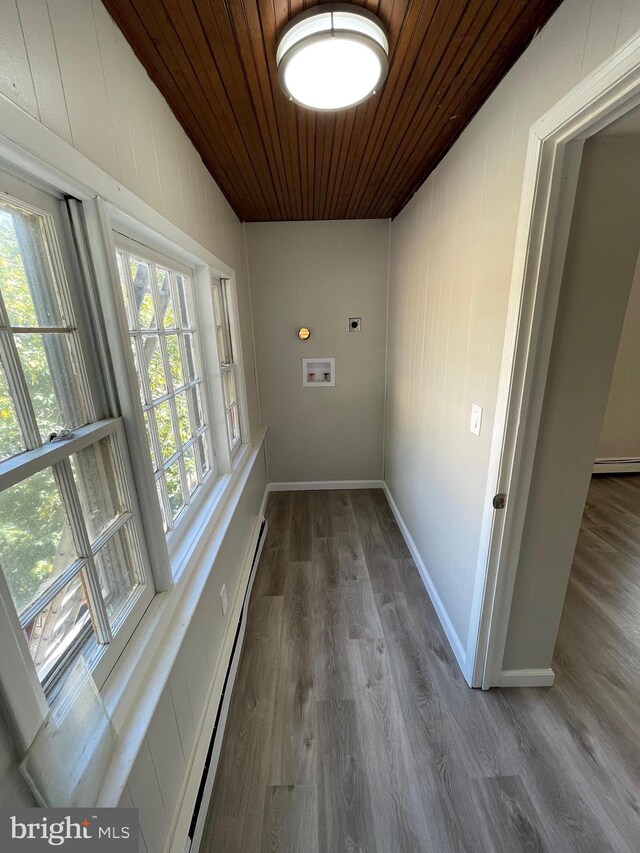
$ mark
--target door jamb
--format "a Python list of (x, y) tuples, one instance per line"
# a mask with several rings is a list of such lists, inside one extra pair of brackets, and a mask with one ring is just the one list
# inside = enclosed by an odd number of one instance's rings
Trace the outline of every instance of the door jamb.
[[(567, 245), (584, 141), (640, 103), (640, 32), (575, 87), (531, 128), (524, 176), (491, 452), (467, 653), (466, 678), (471, 685), (485, 689), (498, 685), (547, 686), (554, 680), (551, 670), (504, 671), (502, 667), (512, 600), (528, 500)], [(494, 494), (505, 492), (508, 498), (505, 510), (495, 510), (491, 504)]]

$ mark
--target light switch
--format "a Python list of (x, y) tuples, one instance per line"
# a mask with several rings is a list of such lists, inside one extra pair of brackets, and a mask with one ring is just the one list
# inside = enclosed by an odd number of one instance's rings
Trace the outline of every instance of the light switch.
[(477, 404), (473, 404), (471, 409), (470, 432), (480, 437), (483, 407)]

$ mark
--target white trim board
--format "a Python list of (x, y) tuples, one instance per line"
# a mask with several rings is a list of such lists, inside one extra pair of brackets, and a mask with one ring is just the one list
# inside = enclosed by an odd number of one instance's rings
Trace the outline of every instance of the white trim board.
[(640, 459), (631, 458), (629, 459), (596, 459), (593, 468), (593, 474), (634, 473), (640, 473)]
[(363, 489), (385, 489), (386, 486), (383, 480), (345, 480), (343, 481), (312, 481), (290, 482), (277, 482), (269, 483), (268, 488), (268, 492), (287, 491), (328, 490)]
[(269, 484), (267, 483), (259, 511), (259, 519), (265, 519), (266, 506), (268, 501), (269, 491)]
[(551, 668), (542, 668), (538, 669), (503, 670), (495, 677), (493, 686), (500, 687), (549, 687), (553, 685), (555, 678), (555, 674)]
[(466, 662), (466, 653), (441, 599), (412, 537), (403, 519), (392, 495), (386, 483), (384, 483), (383, 488), (386, 496), (395, 518), (430, 598), (437, 615), (458, 663), (467, 681)]

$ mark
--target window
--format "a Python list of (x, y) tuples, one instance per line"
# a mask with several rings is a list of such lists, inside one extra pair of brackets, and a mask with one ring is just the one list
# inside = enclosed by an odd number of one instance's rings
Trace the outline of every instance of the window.
[(237, 366), (234, 356), (229, 306), (229, 282), (223, 279), (212, 278), (212, 285), (217, 347), (220, 363), (227, 432), (230, 451), (232, 455), (237, 451), (241, 443), (241, 434), (240, 417), (237, 390), (238, 385), (237, 376)]
[(149, 582), (126, 466), (126, 446), (120, 417), (105, 417), (100, 389), (104, 379), (94, 358), (82, 305), (74, 293), (67, 245), (59, 238), (63, 230), (59, 200), (5, 175), (3, 185), (16, 191), (16, 198), (0, 192), (0, 568), (0, 595), (11, 603), (39, 679), (46, 693), (58, 682), (69, 664), (81, 653), (96, 666), (117, 635), (130, 634), (155, 590)]
[(158, 496), (166, 534), (172, 531), (182, 518), (213, 469), (211, 434), (205, 417), (206, 403), (194, 304), (191, 273), (177, 264), (158, 260), (151, 252), (133, 248), (119, 244), (116, 251), (118, 269), (125, 305), (130, 338)]

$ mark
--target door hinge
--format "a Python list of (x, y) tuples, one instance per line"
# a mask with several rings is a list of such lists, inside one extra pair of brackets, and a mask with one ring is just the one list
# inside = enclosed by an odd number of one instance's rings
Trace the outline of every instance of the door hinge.
[(492, 503), (495, 509), (503, 509), (506, 507), (507, 499), (507, 493), (499, 493), (494, 496)]

